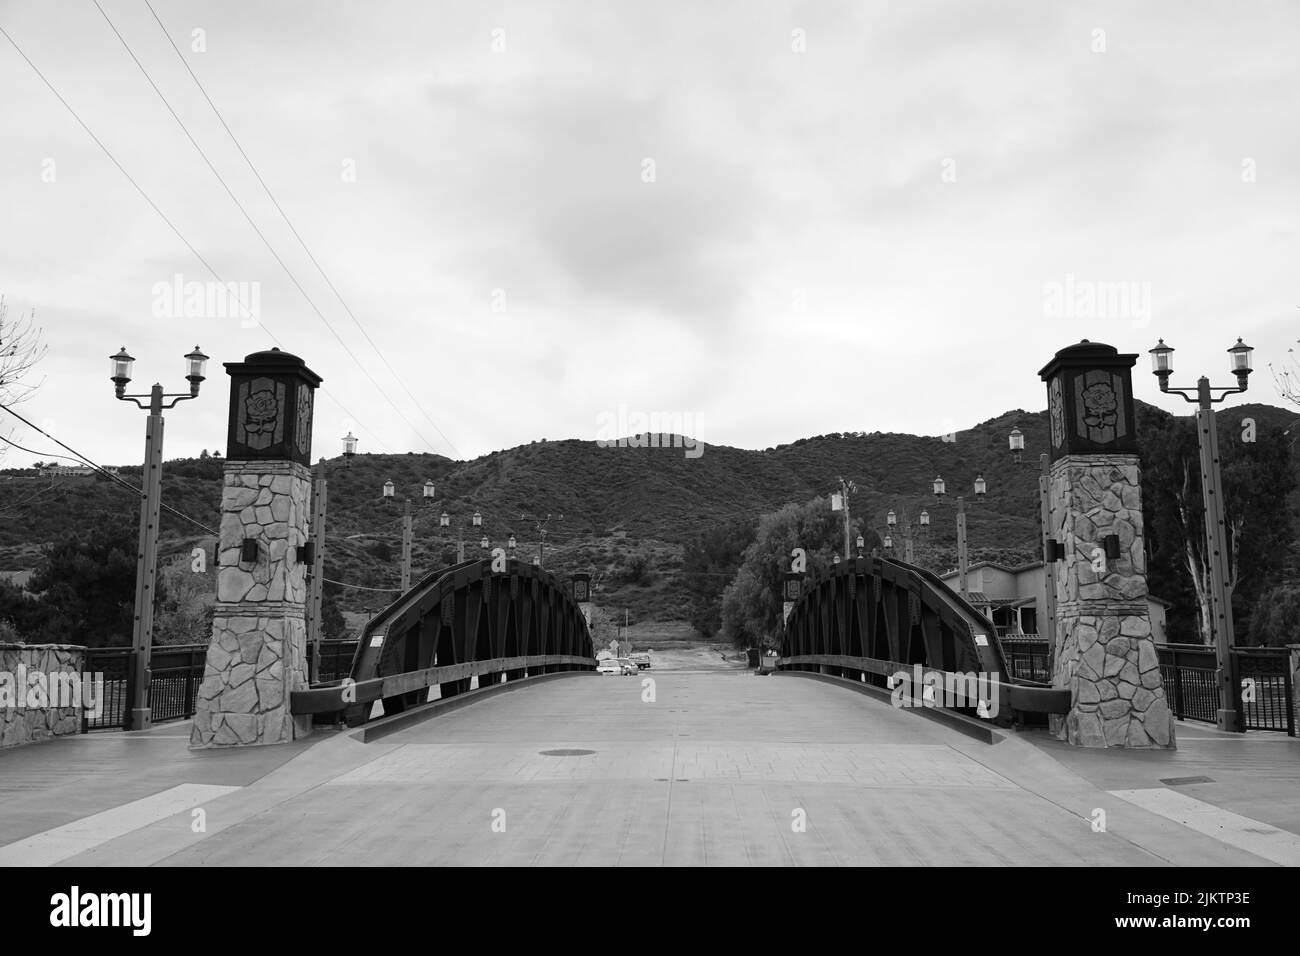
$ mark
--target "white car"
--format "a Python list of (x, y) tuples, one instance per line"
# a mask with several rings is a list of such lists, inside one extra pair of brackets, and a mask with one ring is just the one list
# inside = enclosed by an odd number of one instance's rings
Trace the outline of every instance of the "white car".
[(622, 665), (617, 659), (612, 658), (608, 658), (599, 662), (596, 671), (599, 674), (605, 674), (622, 675), (627, 672)]

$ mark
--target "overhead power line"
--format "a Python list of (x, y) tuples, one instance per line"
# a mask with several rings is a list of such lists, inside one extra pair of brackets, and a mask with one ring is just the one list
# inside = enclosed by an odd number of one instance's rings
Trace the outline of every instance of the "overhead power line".
[(371, 347), (412, 401), (416, 407), (443, 439), (456, 456), (460, 458), (460, 451), (442, 431), (372, 339), (307, 245), (225, 120), (222, 114), (176, 44), (149, 1), (144, 1), (172, 48), (226, 132), (307, 256)]
[(92, 1), (166, 109), (178, 125), (247, 222), (315, 314), (335, 338), (357, 367), (368, 379), (418, 438), (436, 452), (432, 443), (427, 440), (360, 361), (352, 350), (325, 316), (245, 208), (179, 116), (97, 0)]
[[(122, 164), (34, 63), (17, 44), (4, 28), (0, 26), (0, 33), (23, 59), (116, 168), (215, 280), (229, 290), (233, 285), (226, 282), (206, 258), (202, 255), (132, 176)], [(370, 428), (330, 393), (326, 392), (326, 397), (335, 403), (360, 428), (369, 433), (384, 450), (392, 451), (374, 430)], [(278, 346), (284, 346), (268, 325), (259, 318), (257, 323)], [(246, 315), (252, 317), (251, 311), (238, 295), (231, 293)]]
[[(2, 409), (71, 453), (75, 458), (67, 456), (48, 453), (50, 457), (64, 458), (71, 461), (80, 461), (130, 490), (139, 497), (144, 498), (144, 490), (134, 486), (33, 424), (7, 405), (0, 404)], [(219, 532), (163, 502), (159, 502), (163, 509), (214, 536), (219, 536)], [(343, 587), (364, 590), (390, 592), (400, 592), (400, 589), (366, 587), (322, 578), (323, 581)], [(4, 438), (0, 439), (31, 454), (40, 454)]]
[[(0, 404), (0, 408), (71, 453), (77, 458), (68, 460), (79, 460), (107, 478), (128, 489), (137, 496), (143, 498), (145, 494), (143, 488), (135, 486), (90, 459), (32, 423), (7, 405)], [(217, 531), (163, 502), (159, 503), (163, 509), (212, 535), (218, 535)], [(62, 458), (67, 456), (53, 455)]]

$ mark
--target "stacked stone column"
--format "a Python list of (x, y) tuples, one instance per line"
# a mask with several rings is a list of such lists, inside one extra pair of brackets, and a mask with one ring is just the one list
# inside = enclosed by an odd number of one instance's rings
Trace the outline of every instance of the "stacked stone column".
[[(307, 540), (311, 478), (308, 468), (293, 462), (226, 462), (224, 479), (217, 593), (212, 635), (190, 743), (197, 747), (286, 742), (310, 733), (310, 718), (294, 718), (289, 714), (290, 692), (308, 686), (305, 609), (307, 596), (306, 565), (296, 561), (297, 548)], [(258, 557), (253, 563), (241, 561), (241, 548), (245, 539), (258, 542)]]
[(228, 448), (222, 494), (217, 593), (212, 634), (191, 733), (191, 748), (202, 748), (288, 742), (311, 733), (311, 718), (292, 716), (291, 694), (308, 686), (307, 608), (307, 552), (299, 549), (308, 542), (312, 479), (309, 467), (314, 390), (322, 381), (300, 358), (274, 349), (249, 355), (243, 363), (225, 363), (231, 382)]
[[(1048, 486), (1055, 539), (1062, 543), (1064, 555), (1056, 573), (1056, 672), (1052, 683), (1071, 689), (1071, 713), (1052, 717), (1053, 729), (1061, 739), (1087, 747), (1164, 747), (1174, 745), (1172, 717), (1165, 698), (1149, 617), (1138, 458), (1133, 455), (1070, 455), (1052, 464)], [(1104, 559), (1104, 537), (1117, 534), (1121, 551), (1119, 559)], [(1105, 570), (1093, 569), (1100, 551)]]
[[(1039, 374), (1048, 386), (1051, 462), (1048, 475), (1049, 537), (1060, 547), (1055, 572), (1054, 668), (1053, 685), (1070, 689), (1070, 711), (1050, 717), (1052, 730), (1061, 739), (1085, 747), (1165, 748), (1175, 746), (1173, 715), (1166, 701), (1149, 616), (1139, 465), (1130, 374), (1137, 356), (1086, 340), (1061, 350)], [(1106, 556), (1106, 537), (1118, 537), (1118, 556)]]

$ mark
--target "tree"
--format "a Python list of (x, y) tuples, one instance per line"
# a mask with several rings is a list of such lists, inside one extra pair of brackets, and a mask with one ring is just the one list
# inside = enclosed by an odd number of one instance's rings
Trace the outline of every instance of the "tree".
[(1249, 625), (1249, 644), (1279, 647), (1291, 643), (1300, 643), (1300, 587), (1290, 585), (1271, 588), (1259, 597)]
[(590, 628), (594, 649), (598, 651), (609, 648), (610, 642), (617, 637), (618, 629), (617, 625), (602, 607), (591, 604), (591, 624)]
[(705, 639), (712, 639), (720, 629), (722, 621), (721, 610), (724, 591), (740, 566), (745, 549), (754, 539), (757, 522), (753, 519), (741, 519), (714, 525), (685, 547), (683, 557), (683, 575), (689, 599), (690, 621), (696, 632)]
[[(14, 320), (9, 319), (7, 302), (0, 296), (0, 405), (9, 406), (16, 405), (30, 398), (41, 383), (31, 383), (30, 378), (35, 367), (47, 350), (42, 340), (42, 330), (34, 323), (34, 312)], [(0, 446), (0, 459), (8, 448)]]
[[(802, 505), (789, 505), (760, 519), (755, 539), (745, 550), (741, 567), (723, 595), (721, 613), (723, 634), (738, 647), (777, 646), (784, 625), (782, 592), (785, 574), (790, 570), (793, 550), (800, 547), (806, 554), (808, 572), (815, 573), (829, 568), (843, 541), (843, 524), (840, 514), (832, 512), (828, 498), (818, 497)], [(883, 546), (880, 537), (873, 529), (851, 528), (850, 537), (864, 535), (866, 553)]]
[(206, 644), (211, 636), (213, 608), (207, 599), (215, 594), (215, 568), (210, 566), (202, 573), (192, 571), (189, 556), (185, 557), (160, 569), (157, 593), (153, 641), (154, 645), (173, 645)]
[(43, 561), (27, 584), (28, 590), (37, 593), (49, 613), (41, 627), (40, 639), (52, 643), (82, 644), (92, 647), (130, 645), (132, 632), (136, 566), (135, 544), (137, 532), (133, 516), (110, 513), (101, 513), (82, 529), (68, 534), (57, 543), (46, 548)]
[(327, 640), (339, 640), (347, 637), (347, 624), (338, 603), (337, 595), (338, 587), (326, 583), (322, 596), (321, 624), (323, 638)]
[(45, 355), (46, 347), (42, 341), (42, 329), (34, 323), (34, 311), (13, 321), (9, 318), (7, 302), (0, 296), (0, 403), (13, 406), (31, 397), (41, 383), (32, 384), (27, 380), (38, 362)]
[(5, 580), (0, 580), (0, 620), (6, 623), (9, 627), (7, 639), (0, 639), (0, 643), (9, 642), (16, 640), (35, 642), (50, 614), (49, 606), (38, 600), (32, 593)]
[[(1210, 644), (1210, 573), (1200, 477), (1199, 449), (1194, 417), (1139, 415), (1139, 431), (1143, 439), (1142, 490), (1149, 560), (1148, 579), (1151, 592), (1183, 606), (1196, 607), (1195, 626), (1175, 620), (1170, 622), (1170, 638), (1176, 640), (1192, 638)], [(1246, 441), (1237, 421), (1221, 416), (1217, 420), (1225, 518), (1228, 589), (1232, 595), (1234, 619), (1239, 633), (1246, 634), (1259, 594), (1277, 583), (1285, 563), (1293, 520), (1285, 501), (1297, 485), (1289, 460), (1289, 448), (1278, 427), (1259, 423), (1252, 441)]]

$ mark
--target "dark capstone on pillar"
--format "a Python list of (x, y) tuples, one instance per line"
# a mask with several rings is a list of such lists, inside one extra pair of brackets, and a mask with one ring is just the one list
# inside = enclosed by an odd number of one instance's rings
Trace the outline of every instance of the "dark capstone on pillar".
[[(1049, 536), (1060, 543), (1061, 555), (1055, 578), (1057, 604), (1053, 685), (1071, 689), (1070, 713), (1052, 717), (1052, 728), (1059, 738), (1086, 747), (1173, 747), (1173, 718), (1165, 698), (1148, 610), (1142, 509), (1131, 379), (1136, 354), (1119, 354), (1113, 346), (1085, 341), (1061, 350), (1039, 373), (1047, 385), (1050, 425)], [(1118, 535), (1119, 557), (1106, 557), (1105, 537)]]
[(306, 564), (299, 560), (299, 547), (306, 543), (309, 521), (311, 438), (314, 392), (322, 380), (296, 356), (274, 349), (249, 355), (243, 363), (225, 363), (231, 383), (227, 458), (225, 462), (218, 564), (218, 591), (212, 632), (191, 735), (191, 748), (286, 742), (310, 733), (310, 719), (290, 716), (290, 693), (308, 686), (305, 611), (307, 597)]

